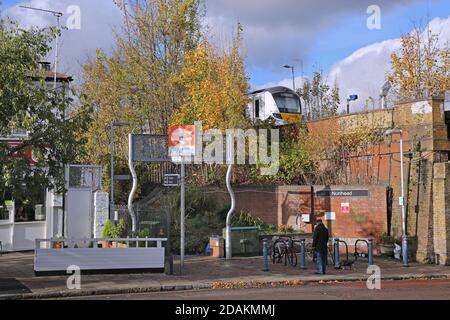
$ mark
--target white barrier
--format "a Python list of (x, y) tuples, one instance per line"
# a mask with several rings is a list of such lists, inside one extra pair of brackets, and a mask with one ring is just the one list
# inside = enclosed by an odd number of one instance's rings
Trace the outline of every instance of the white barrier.
[(74, 265), (78, 266), (83, 271), (94, 271), (98, 272), (119, 271), (152, 271), (156, 270), (160, 271), (164, 271), (165, 249), (162, 244), (168, 239), (156, 238), (124, 238), (122, 239), (36, 239), (35, 255), (34, 260), (34, 270), (36, 274), (43, 273), (65, 273), (68, 267)]

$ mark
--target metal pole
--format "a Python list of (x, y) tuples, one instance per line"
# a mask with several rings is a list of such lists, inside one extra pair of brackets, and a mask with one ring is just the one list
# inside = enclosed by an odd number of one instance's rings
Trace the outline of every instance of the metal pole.
[(305, 270), (306, 269), (305, 262), (305, 239), (301, 239), (300, 248), (300, 268), (301, 270)]
[(231, 233), (231, 219), (235, 209), (235, 197), (232, 189), (231, 188), (231, 180), (232, 166), (231, 163), (228, 167), (226, 178), (226, 182), (227, 186), (231, 199), (231, 206), (226, 219), (226, 258), (227, 260), (232, 259)]
[(263, 270), (261, 271), (267, 272), (269, 271), (268, 260), (268, 241), (267, 239), (263, 239)]
[(371, 266), (373, 265), (373, 239), (368, 239), (368, 265)]
[(227, 155), (226, 153), (227, 163), (229, 164), (226, 176), (226, 183), (227, 189), (229, 193), (231, 201), (231, 205), (230, 209), (227, 214), (226, 221), (226, 237), (225, 241), (226, 251), (226, 259), (228, 260), (232, 259), (231, 231), (231, 222), (235, 209), (235, 195), (232, 189), (231, 182), (232, 169), (234, 160), (234, 150), (233, 135), (227, 135)]
[(134, 233), (136, 230), (136, 216), (133, 207), (133, 199), (137, 189), (138, 185), (138, 181), (136, 172), (133, 163), (133, 135), (129, 133), (129, 167), (132, 177), (133, 181), (132, 185), (132, 189), (129, 195), (128, 200), (128, 209), (132, 219), (132, 232)]
[(293, 90), (295, 93), (296, 89), (295, 80), (295, 75), (294, 66), (293, 65), (291, 69), (292, 69), (293, 86)]
[(335, 269), (339, 269), (340, 267), (340, 260), (339, 243), (339, 238), (335, 238), (334, 241), (334, 246), (335, 264)]
[(181, 213), (180, 222), (180, 265), (181, 271), (184, 267), (185, 245), (185, 165), (183, 157), (182, 156), (181, 163), (181, 190), (180, 209)]
[(111, 218), (112, 214), (114, 211), (114, 151), (115, 153), (114, 144), (114, 123), (111, 123), (111, 129), (110, 136), (111, 134), (111, 139), (110, 144), (111, 142), (110, 149), (111, 154), (110, 161), (110, 174), (111, 172), (110, 181), (110, 203), (109, 218)]
[(57, 69), (59, 54), (59, 37), (60, 19), (60, 15), (56, 15), (57, 19), (57, 27), (58, 31), (56, 35), (55, 44), (55, 53), (54, 72), (54, 88), (56, 91), (57, 85)]
[(406, 222), (406, 211), (404, 194), (404, 177), (403, 144), (403, 133), (404, 132), (400, 131), (400, 153), (401, 175), (401, 198), (402, 204), (401, 202), (402, 208), (402, 247), (403, 261), (403, 265), (404, 267), (408, 267), (408, 252), (407, 245)]

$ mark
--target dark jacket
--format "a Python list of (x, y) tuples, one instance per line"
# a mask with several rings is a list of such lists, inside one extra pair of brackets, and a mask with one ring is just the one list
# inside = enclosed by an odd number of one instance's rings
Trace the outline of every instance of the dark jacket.
[(313, 236), (313, 246), (317, 252), (322, 253), (326, 255), (328, 250), (329, 233), (328, 230), (323, 223), (321, 223), (315, 228)]

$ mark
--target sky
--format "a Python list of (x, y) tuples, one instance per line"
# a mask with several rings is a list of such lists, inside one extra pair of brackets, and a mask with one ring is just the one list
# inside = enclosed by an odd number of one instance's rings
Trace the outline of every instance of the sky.
[[(229, 40), (237, 23), (240, 22), (244, 30), (243, 52), (246, 58), (246, 69), (253, 89), (276, 85), (292, 86), (291, 71), (282, 67), (287, 64), (295, 67), (297, 87), (301, 85), (304, 77), (310, 77), (315, 70), (321, 70), (331, 85), (337, 83), (341, 90), (341, 101), (344, 108), (346, 96), (357, 93), (360, 97), (355, 103), (355, 108), (362, 108), (369, 95), (378, 100), (378, 93), (385, 80), (385, 74), (389, 67), (391, 53), (399, 48), (399, 37), (411, 31), (414, 23), (426, 26), (428, 22), (433, 31), (440, 34), (442, 40), (450, 42), (450, 0), (244, 0), (205, 0), (206, 20), (212, 41), (219, 45)], [(62, 38), (60, 67), (62, 71), (72, 74), (79, 79), (81, 75), (81, 66), (88, 58), (93, 56), (98, 47), (110, 52), (114, 44), (113, 30), (119, 30), (121, 21), (119, 11), (112, 0), (1, 0), (3, 15), (8, 15), (25, 27), (34, 25), (47, 26), (55, 23), (55, 18), (50, 15), (18, 8), (19, 4), (62, 11), (66, 13), (63, 22), (72, 16), (71, 5), (77, 5), (80, 9), (80, 29), (65, 30)], [(379, 28), (369, 28), (367, 24), (373, 21), (373, 4), (379, 9)]]

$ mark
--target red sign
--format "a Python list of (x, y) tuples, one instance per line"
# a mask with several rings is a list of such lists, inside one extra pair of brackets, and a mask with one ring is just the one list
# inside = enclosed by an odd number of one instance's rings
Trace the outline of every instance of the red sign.
[(341, 213), (345, 214), (349, 214), (350, 212), (350, 204), (348, 203), (341, 203)]
[[(24, 149), (24, 155), (31, 163), (36, 164), (37, 162), (35, 158), (31, 147), (28, 147)], [(13, 148), (18, 147), (23, 144), (22, 143), (22, 142), (18, 140), (8, 140), (10, 141), (6, 141), (6, 142), (10, 148)], [(18, 152), (16, 152), (11, 156), (18, 159), (20, 156)]]
[(173, 126), (169, 128), (168, 135), (168, 139), (169, 156), (174, 157), (189, 157), (195, 155), (195, 126), (191, 125), (186, 126)]

